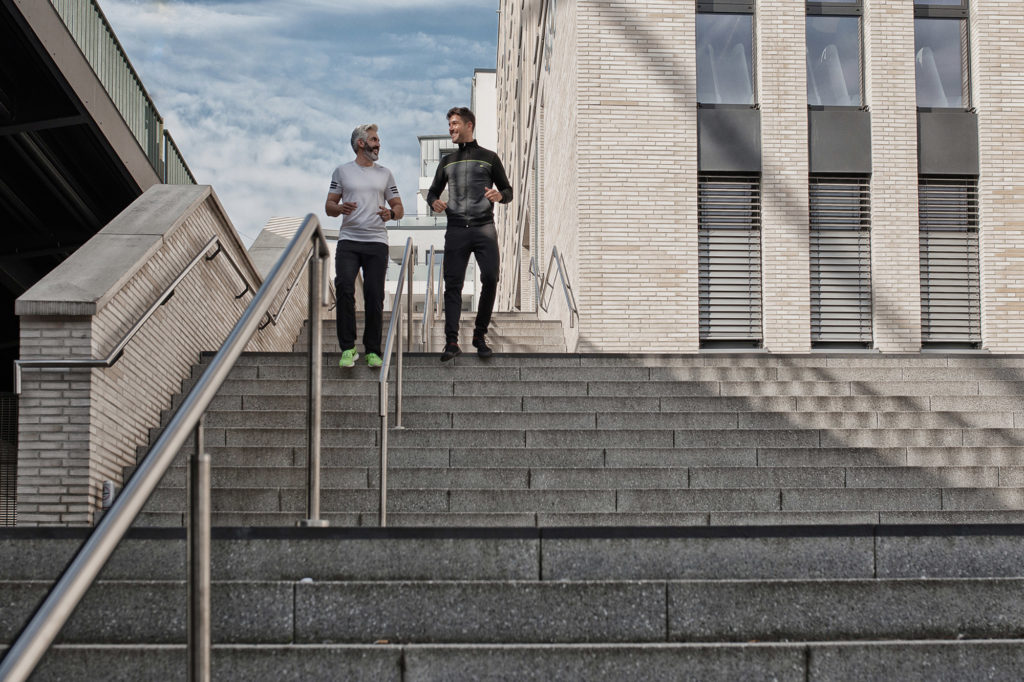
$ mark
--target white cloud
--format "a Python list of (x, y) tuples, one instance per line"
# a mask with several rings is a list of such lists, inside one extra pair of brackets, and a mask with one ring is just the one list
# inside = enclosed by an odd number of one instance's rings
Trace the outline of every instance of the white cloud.
[[(375, 0), (371, 3), (269, 0), (245, 2), (214, 2), (103, 0), (103, 8), (199, 183), (212, 184), (245, 242), (250, 243), (271, 216), (315, 214), (330, 227), (337, 223), (321, 212), (334, 166), (352, 159), (349, 136), (354, 125), (373, 121), (381, 126), (382, 163), (394, 171), (408, 213), (415, 211), (419, 167), (417, 135), (446, 132), (444, 113), (453, 105), (468, 105), (473, 67), (494, 67), (497, 0)], [(467, 17), (478, 16), (486, 30), (478, 29)]]

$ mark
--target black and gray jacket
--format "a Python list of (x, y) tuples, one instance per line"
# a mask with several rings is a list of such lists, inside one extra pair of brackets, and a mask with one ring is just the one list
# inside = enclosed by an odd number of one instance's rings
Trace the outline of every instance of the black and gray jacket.
[(449, 227), (477, 226), (493, 222), (493, 203), (484, 196), (485, 190), (493, 186), (502, 193), (501, 203), (510, 203), (514, 194), (501, 162), (496, 153), (482, 147), (474, 140), (467, 143), (459, 143), (459, 150), (445, 156), (441, 159), (426, 199), (428, 206), (440, 197), (446, 185), (450, 188), (446, 212)]

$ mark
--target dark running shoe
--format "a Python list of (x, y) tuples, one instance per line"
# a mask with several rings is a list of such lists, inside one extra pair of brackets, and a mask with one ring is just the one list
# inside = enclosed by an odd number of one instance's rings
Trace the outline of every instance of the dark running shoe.
[(440, 357), (441, 362), (445, 362), (463, 353), (457, 343), (453, 342), (448, 342), (445, 346), (443, 352)]
[(484, 334), (476, 334), (473, 339), (472, 344), (477, 350), (478, 356), (483, 359), (491, 357), (493, 354), (493, 350), (487, 345)]

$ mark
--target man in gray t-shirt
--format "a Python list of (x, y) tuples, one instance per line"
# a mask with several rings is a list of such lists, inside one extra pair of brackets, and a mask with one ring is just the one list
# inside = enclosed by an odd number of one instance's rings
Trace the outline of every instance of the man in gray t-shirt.
[(381, 333), (385, 280), (389, 254), (386, 221), (402, 219), (404, 210), (393, 175), (387, 168), (376, 164), (381, 144), (375, 124), (359, 125), (352, 133), (351, 144), (356, 156), (354, 161), (338, 166), (334, 171), (325, 206), (326, 215), (333, 217), (343, 216), (336, 253), (337, 329), (342, 355), (338, 365), (351, 368), (358, 357), (355, 346), (356, 328), (354, 283), (361, 268), (363, 274), (364, 301), (366, 312), (363, 340), (368, 366), (381, 367)]

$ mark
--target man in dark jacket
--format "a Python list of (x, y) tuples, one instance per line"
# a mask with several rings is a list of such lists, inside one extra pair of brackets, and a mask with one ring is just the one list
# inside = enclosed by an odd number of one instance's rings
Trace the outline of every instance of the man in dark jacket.
[[(513, 191), (497, 153), (480, 147), (474, 138), (475, 116), (469, 108), (455, 107), (448, 112), (449, 134), (459, 149), (441, 159), (426, 199), (434, 212), (446, 212), (447, 218), (443, 263), (445, 287), (444, 299), (446, 344), (441, 357), (442, 362), (461, 354), (458, 337), (464, 279), (470, 254), (475, 256), (481, 277), (481, 290), (472, 343), (481, 358), (490, 357), (493, 353), (485, 338), (490, 321), (497, 289), (499, 266), (499, 249), (493, 215), (493, 203), (510, 203)], [(440, 198), (447, 184), (449, 191), (448, 203)]]

